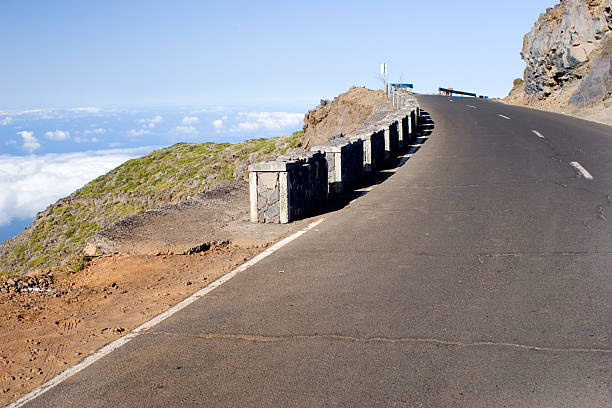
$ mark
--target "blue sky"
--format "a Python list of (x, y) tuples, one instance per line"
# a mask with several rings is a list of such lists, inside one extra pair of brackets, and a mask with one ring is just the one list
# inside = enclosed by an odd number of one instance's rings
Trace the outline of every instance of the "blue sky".
[(390, 79), (415, 83), (418, 92), (432, 92), (440, 86), (451, 86), (493, 96), (506, 96), (514, 78), (521, 76), (524, 65), (519, 56), (523, 37), (541, 13), (558, 2), (552, 0), (488, 1), (315, 1), (303, 2), (281, 1), (192, 1), (170, 0), (122, 1), (2, 0), (0, 4), (0, 36), (3, 40), (3, 61), (0, 65), (0, 109), (89, 106), (105, 107), (228, 104), (312, 104), (322, 97), (332, 97), (353, 85), (380, 87), (377, 73), (379, 62), (388, 61)]

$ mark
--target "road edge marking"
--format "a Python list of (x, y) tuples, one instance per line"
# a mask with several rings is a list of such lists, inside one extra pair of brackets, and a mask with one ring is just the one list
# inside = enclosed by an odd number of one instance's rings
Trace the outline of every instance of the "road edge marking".
[(586, 170), (579, 162), (570, 162), (570, 165), (576, 169), (585, 179), (589, 180), (593, 180), (594, 178), (591, 174), (591, 173)]
[(311, 223), (306, 227), (283, 239), (257, 255), (250, 260), (244, 263), (170, 308), (144, 323), (122, 337), (104, 346), (74, 366), (57, 375), (4, 408), (18, 408), (32, 401), (61, 383), (127, 343), (141, 334), (170, 317), (236, 276), (291, 242), (318, 225), (325, 220), (325, 217)]

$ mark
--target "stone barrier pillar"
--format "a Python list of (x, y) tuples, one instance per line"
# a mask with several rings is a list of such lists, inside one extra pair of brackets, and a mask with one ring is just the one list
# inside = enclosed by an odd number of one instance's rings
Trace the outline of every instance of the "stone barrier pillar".
[(302, 165), (289, 171), (289, 193), (290, 197), (289, 216), (289, 221), (299, 218), (312, 213), (322, 207), (327, 200), (328, 196), (328, 175), (327, 162), (324, 154), (319, 152), (305, 152), (303, 153), (294, 153), (283, 157), (297, 161)]
[(318, 152), (310, 152), (283, 156), (277, 159), (261, 162), (249, 166), (250, 208), (251, 221), (255, 223), (287, 223), (299, 217), (314, 211), (323, 205), (328, 196), (327, 177), (327, 163), (323, 154)]
[(258, 223), (285, 223), (289, 222), (290, 195), (288, 194), (289, 182), (289, 171), (298, 166), (300, 163), (285, 161), (273, 160), (252, 164), (249, 168), (250, 206), (250, 212), (251, 222)]
[(385, 150), (384, 135), (384, 129), (376, 130), (370, 130), (364, 129), (364, 130), (352, 137), (361, 139), (363, 143), (363, 171), (366, 176), (370, 175), (381, 167), (384, 161)]
[(402, 149), (406, 147), (410, 143), (410, 139), (409, 118), (409, 114), (404, 114), (401, 118), (398, 125), (398, 130), (399, 148)]
[(358, 138), (343, 138), (329, 141), (323, 145), (313, 147), (312, 151), (319, 151), (324, 153), (327, 161), (329, 194), (334, 194), (341, 193), (351, 188), (361, 179), (363, 172), (363, 144), (363, 140)]
[(399, 145), (398, 138), (398, 121), (394, 121), (384, 128), (384, 142), (385, 146), (384, 159), (389, 160), (397, 155)]

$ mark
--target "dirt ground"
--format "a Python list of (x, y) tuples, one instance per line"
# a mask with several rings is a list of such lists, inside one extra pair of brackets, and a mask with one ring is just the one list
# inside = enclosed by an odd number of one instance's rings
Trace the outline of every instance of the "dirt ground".
[[(214, 200), (204, 203), (195, 201), (137, 217), (106, 232), (105, 243), (112, 247), (113, 253), (93, 257), (85, 271), (56, 278), (49, 292), (0, 293), (0, 405), (8, 404), (72, 366), (98, 349), (132, 330), (217, 279), (260, 252), (270, 244), (302, 228), (313, 220), (308, 219), (290, 224), (250, 224), (244, 204), (239, 196), (236, 200), (224, 200), (223, 207), (217, 207)], [(236, 189), (235, 194), (243, 195), (244, 191)]]
[(516, 84), (507, 97), (499, 101), (513, 105), (524, 106), (545, 111), (559, 113), (612, 126), (612, 100), (610, 99), (586, 108), (576, 109), (569, 106), (568, 102), (571, 96), (578, 90), (580, 85), (578, 81), (574, 81), (565, 85), (561, 91), (543, 100), (539, 100), (529, 99), (522, 88), (523, 84)]

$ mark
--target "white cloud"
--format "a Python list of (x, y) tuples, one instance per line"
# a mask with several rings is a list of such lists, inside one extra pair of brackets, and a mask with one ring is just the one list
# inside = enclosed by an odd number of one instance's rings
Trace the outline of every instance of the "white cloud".
[(157, 115), (152, 119), (150, 120), (148, 126), (151, 128), (155, 127), (155, 126), (163, 121), (163, 117), (159, 115)]
[(193, 117), (184, 117), (181, 122), (182, 124), (187, 125), (192, 125), (199, 122), (199, 121), (198, 117)]
[(45, 137), (46, 137), (51, 140), (56, 141), (61, 141), (65, 140), (69, 137), (69, 133), (70, 132), (66, 131), (57, 130), (53, 132), (49, 131), (45, 133)]
[(75, 153), (22, 156), (0, 155), (0, 225), (7, 225), (13, 219), (34, 217), (36, 213), (90, 181), (114, 168), (124, 162), (152, 151), (154, 147), (144, 147), (139, 149), (107, 150)]
[(46, 114), (54, 112), (54, 109), (28, 109), (30, 110), (26, 110), (16, 111), (12, 113), (15, 115), (19, 115), (38, 114)]
[(221, 119), (217, 119), (212, 122), (213, 127), (218, 131), (223, 128), (223, 120)]
[(135, 137), (139, 137), (145, 135), (150, 134), (150, 131), (145, 129), (131, 129), (128, 133), (128, 135)]
[(23, 140), (23, 149), (31, 153), (35, 150), (37, 150), (41, 146), (36, 137), (33, 136), (33, 132), (31, 131), (21, 131), (16, 133), (21, 136)]
[(0, 124), (4, 126), (9, 125), (13, 123), (13, 121), (12, 117), (8, 116), (7, 116), (3, 118), (1, 122), (0, 120)]
[(300, 113), (278, 112), (239, 112), (236, 119), (240, 120), (236, 127), (232, 128), (232, 131), (245, 131), (264, 130), (277, 131), (298, 126), (302, 123), (304, 115)]
[(175, 132), (187, 134), (192, 134), (197, 133), (197, 131), (195, 127), (191, 126), (178, 126), (173, 129)]
[(98, 128), (94, 129), (88, 129), (84, 131), (83, 132), (84, 135), (99, 134), (103, 134), (107, 132), (107, 129), (101, 128)]
[(137, 121), (138, 123), (142, 123), (144, 127), (147, 127), (151, 129), (157, 127), (155, 126), (163, 121), (163, 117), (157, 114), (154, 118), (150, 119), (138, 119)]
[(95, 137), (90, 138), (84, 137), (75, 136), (73, 139), (75, 143), (95, 143), (99, 142), (99, 139)]
[(100, 108), (92, 107), (79, 107), (75, 108), (72, 108), (71, 111), (76, 112), (83, 112), (96, 113), (100, 112), (101, 109)]
[(87, 143), (89, 140), (86, 138), (82, 138), (78, 136), (77, 136), (73, 138), (74, 142), (79, 143)]

